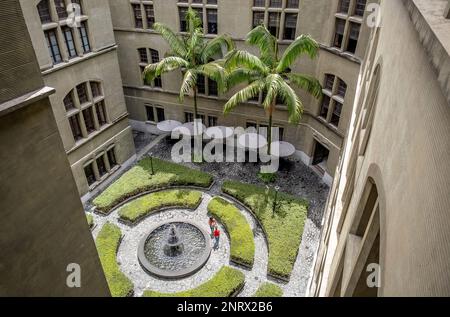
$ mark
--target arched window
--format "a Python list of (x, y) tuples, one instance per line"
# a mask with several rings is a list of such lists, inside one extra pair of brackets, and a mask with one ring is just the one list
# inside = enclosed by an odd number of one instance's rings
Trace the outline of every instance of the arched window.
[(43, 0), (38, 3), (37, 8), (40, 19), (43, 24), (52, 22), (50, 11), (49, 0)]
[(319, 116), (328, 123), (338, 128), (341, 117), (342, 110), (347, 89), (347, 84), (340, 78), (332, 74), (325, 74), (324, 82), (323, 87), (324, 87), (323, 91), (324, 95), (322, 101), (321, 108), (320, 106)]

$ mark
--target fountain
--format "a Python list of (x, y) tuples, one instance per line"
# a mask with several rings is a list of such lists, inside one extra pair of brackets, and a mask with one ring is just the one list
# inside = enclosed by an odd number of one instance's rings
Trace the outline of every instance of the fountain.
[(144, 270), (150, 274), (155, 275), (159, 277), (172, 279), (185, 277), (193, 274), (203, 267), (209, 258), (211, 252), (210, 239), (209, 235), (195, 224), (191, 222), (183, 220), (167, 222), (159, 225), (151, 230), (149, 234), (142, 239), (139, 245), (138, 252), (138, 260)]

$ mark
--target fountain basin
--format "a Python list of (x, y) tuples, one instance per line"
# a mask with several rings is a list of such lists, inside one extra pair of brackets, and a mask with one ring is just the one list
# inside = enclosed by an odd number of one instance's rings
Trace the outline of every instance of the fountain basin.
[[(193, 222), (182, 220), (172, 220), (158, 225), (151, 229), (147, 235), (140, 241), (138, 249), (138, 259), (141, 266), (146, 272), (161, 278), (170, 279), (177, 279), (189, 276), (195, 273), (203, 267), (210, 257), (211, 251), (210, 235)], [(180, 240), (177, 244), (177, 248), (182, 252), (167, 252), (167, 248), (170, 248), (173, 243), (171, 233), (175, 227)]]

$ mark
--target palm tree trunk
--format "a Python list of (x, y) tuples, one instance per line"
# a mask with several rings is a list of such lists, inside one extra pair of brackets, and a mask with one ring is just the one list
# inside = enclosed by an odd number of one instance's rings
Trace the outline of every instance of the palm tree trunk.
[[(275, 101), (273, 101), (272, 104), (269, 109), (269, 119), (268, 136), (268, 140), (267, 138), (268, 146), (268, 150), (267, 154), (270, 155), (271, 155), (272, 134), (273, 117), (273, 113), (275, 109)], [(276, 98), (273, 99), (276, 100)]]
[(193, 87), (194, 91), (194, 120), (197, 119), (198, 119), (197, 102), (197, 90), (198, 90), (197, 86), (195, 86)]

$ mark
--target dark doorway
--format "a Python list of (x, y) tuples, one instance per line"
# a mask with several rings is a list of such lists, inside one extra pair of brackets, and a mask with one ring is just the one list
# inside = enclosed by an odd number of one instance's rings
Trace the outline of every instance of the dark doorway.
[(324, 146), (320, 143), (316, 141), (315, 149), (313, 159), (312, 165), (314, 166), (318, 166), (319, 167), (324, 171), (326, 170), (327, 161), (329, 156), (329, 150)]

